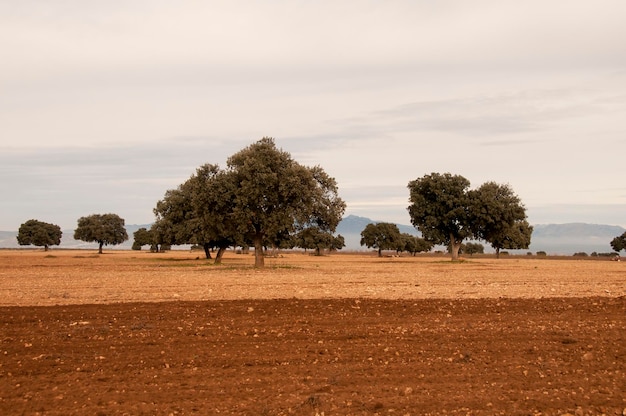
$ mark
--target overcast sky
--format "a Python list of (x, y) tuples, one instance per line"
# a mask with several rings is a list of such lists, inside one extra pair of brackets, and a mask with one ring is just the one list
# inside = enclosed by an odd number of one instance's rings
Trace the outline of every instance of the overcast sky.
[(224, 164), (228, 156), (265, 136), (275, 137), (277, 145), (305, 165), (320, 165), (337, 180), (349, 214), (409, 225), (407, 182), (433, 172), (463, 175), (476, 187), (486, 181), (510, 184), (525, 204), (531, 224), (583, 222), (626, 226), (626, 0), (525, 0), (247, 1), (69, 1), (0, 0), (0, 230), (14, 230), (31, 217), (73, 230), (79, 217), (96, 213), (118, 213), (129, 225), (153, 222), (152, 209), (167, 189), (175, 188), (204, 163)]

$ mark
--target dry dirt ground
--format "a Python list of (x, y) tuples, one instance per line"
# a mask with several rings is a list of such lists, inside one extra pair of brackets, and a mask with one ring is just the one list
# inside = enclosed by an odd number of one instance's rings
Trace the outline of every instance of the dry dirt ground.
[(424, 415), (428, 414), (511, 415), (626, 415), (626, 262), (539, 259), (519, 257), (501, 259), (471, 258), (457, 264), (444, 257), (380, 258), (364, 254), (338, 254), (320, 258), (295, 253), (267, 259), (267, 269), (254, 270), (252, 257), (228, 253), (222, 266), (215, 266), (189, 252), (152, 253), (113, 251), (100, 255), (90, 251), (0, 250), (0, 414), (5, 415), (214, 415)]

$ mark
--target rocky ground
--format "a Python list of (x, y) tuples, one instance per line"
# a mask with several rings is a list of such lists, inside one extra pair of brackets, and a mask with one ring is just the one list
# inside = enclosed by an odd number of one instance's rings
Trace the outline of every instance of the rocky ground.
[[(81, 254), (1, 254), (0, 290), (4, 292), (0, 309), (0, 415), (187, 415), (191, 414), (284, 415), (423, 415), (434, 414), (493, 415), (626, 415), (626, 298), (623, 293), (625, 282), (623, 265), (586, 261), (521, 261), (471, 260), (464, 264), (449, 264), (436, 259), (368, 259), (352, 263), (353, 257), (327, 259), (289, 258), (259, 273), (235, 260), (218, 268), (180, 254), (177, 261), (131, 255), (87, 258)], [(136, 280), (147, 282), (150, 277), (165, 288), (152, 300), (146, 294), (158, 291), (156, 287), (139, 287)], [(539, 275), (547, 270), (568, 270), (564, 275)], [(100, 271), (101, 285), (95, 285), (95, 271)], [(512, 288), (519, 288), (521, 296), (510, 296)], [(201, 286), (194, 274), (205, 274)], [(490, 296), (499, 289), (508, 296)], [(526, 286), (515, 274), (526, 276)]]

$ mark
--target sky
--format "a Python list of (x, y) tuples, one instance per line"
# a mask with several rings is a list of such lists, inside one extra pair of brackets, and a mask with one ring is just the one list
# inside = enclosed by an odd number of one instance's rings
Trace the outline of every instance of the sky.
[(151, 224), (156, 202), (191, 176), (201, 164), (212, 163), (225, 167), (227, 157), (267, 135), (303, 165), (318, 165), (336, 179), (349, 214), (409, 225), (407, 183), (433, 172), (463, 175), (475, 189), (487, 180), (509, 185), (525, 204), (530, 224), (581, 222), (626, 226), (626, 45), (625, 0), (472, 0), (386, 0), (166, 1), (152, 0), (89, 2), (78, 0), (0, 0), (0, 230), (13, 231), (30, 218), (74, 229), (79, 217), (100, 213), (117, 213), (129, 224)]

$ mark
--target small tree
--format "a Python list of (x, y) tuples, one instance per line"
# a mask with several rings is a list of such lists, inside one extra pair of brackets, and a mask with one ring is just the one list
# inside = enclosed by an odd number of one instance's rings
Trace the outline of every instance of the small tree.
[(152, 231), (143, 227), (136, 230), (133, 234), (134, 240), (132, 248), (134, 250), (141, 250), (142, 246), (146, 245), (150, 245), (152, 249), (156, 245), (154, 240)]
[(295, 238), (295, 246), (306, 249), (315, 249), (315, 255), (320, 256), (323, 249), (341, 249), (346, 243), (337, 239), (339, 238), (344, 239), (341, 236), (336, 237), (330, 232), (320, 230), (318, 227), (309, 227), (299, 232)]
[(469, 242), (467, 243), (462, 245), (462, 246), (461, 250), (465, 253), (470, 255), (470, 256), (474, 254), (483, 254), (484, 252), (484, 247), (482, 244), (474, 242)]
[(382, 250), (396, 250), (402, 242), (402, 238), (399, 230), (396, 224), (387, 223), (368, 224), (361, 233), (360, 245), (370, 248), (378, 249), (378, 256), (382, 258)]
[(340, 234), (336, 235), (338, 236), (333, 236), (332, 243), (331, 241), (331, 245), (329, 248), (330, 251), (335, 251), (343, 249), (345, 246), (345, 238)]
[(433, 245), (424, 239), (420, 237), (415, 236), (408, 233), (402, 233), (401, 235), (403, 248), (399, 251), (405, 251), (409, 253), (413, 256), (420, 252), (427, 252), (432, 249)]
[(614, 238), (610, 243), (611, 247), (618, 253), (622, 250), (626, 249), (626, 232), (623, 233), (623, 234), (619, 236)]
[(110, 214), (95, 214), (85, 217), (79, 218), (77, 228), (74, 233), (74, 239), (89, 242), (97, 242), (99, 246), (98, 252), (102, 254), (103, 245), (118, 245), (129, 239), (125, 227), (125, 221), (116, 214), (108, 213)]
[(19, 245), (27, 245), (44, 246), (44, 251), (48, 251), (49, 246), (54, 245), (59, 245), (61, 241), (62, 233), (60, 226), (32, 219), (31, 219), (21, 225), (18, 231), (17, 240)]

